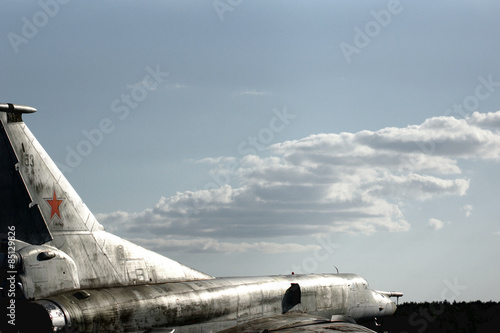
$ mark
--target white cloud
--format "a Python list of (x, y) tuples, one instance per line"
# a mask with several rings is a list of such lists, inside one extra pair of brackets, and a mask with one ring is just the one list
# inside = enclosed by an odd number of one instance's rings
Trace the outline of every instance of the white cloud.
[[(437, 117), (428, 119), (420, 125), (350, 133), (316, 134), (304, 138), (271, 145), (266, 153), (271, 156), (210, 157), (197, 162), (212, 165), (211, 177), (220, 180), (231, 179), (232, 185), (210, 182), (205, 190), (179, 192), (172, 196), (161, 198), (155, 207), (136, 213), (117, 212), (98, 216), (102, 223), (130, 238), (172, 237), (189, 238), (197, 249), (237, 251), (231, 244), (220, 240), (231, 238), (259, 239), (254, 243), (241, 243), (238, 251), (255, 251), (264, 239), (275, 239), (290, 236), (314, 236), (336, 232), (371, 233), (381, 230), (396, 232), (409, 230), (409, 223), (402, 212), (402, 205), (423, 202), (446, 196), (464, 196), (468, 190), (471, 180), (462, 176), (459, 159), (500, 159), (500, 112), (483, 114), (474, 113), (470, 118)], [(429, 225), (438, 231), (445, 224), (437, 219), (429, 219)], [(467, 217), (473, 206), (467, 205), (463, 209)], [(201, 246), (204, 241), (208, 248)]]
[(241, 253), (250, 251), (275, 254), (276, 253), (292, 253), (313, 251), (321, 249), (321, 245), (305, 245), (294, 243), (257, 242), (252, 243), (246, 242), (230, 243), (232, 242), (222, 242), (212, 238), (179, 239), (163, 238), (143, 239), (145, 238), (130, 238), (132, 242), (158, 252), (184, 251), (187, 252), (200, 252), (223, 253), (227, 254), (234, 253)]
[(271, 95), (268, 91), (264, 90), (248, 89), (243, 89), (233, 93), (234, 96), (267, 96)]
[(435, 230), (440, 230), (444, 227), (445, 223), (439, 220), (434, 218), (430, 218), (428, 222), (429, 226), (433, 228)]
[(471, 215), (473, 208), (473, 206), (471, 205), (467, 205), (463, 206), (461, 210), (463, 211), (466, 217), (469, 217)]
[(178, 83), (173, 83), (175, 84), (168, 84), (167, 87), (171, 89), (184, 89), (188, 87), (187, 85)]
[(472, 115), (467, 118), (468, 122), (471, 124), (484, 128), (500, 128), (500, 113), (498, 112), (494, 112), (484, 113), (474, 112)]

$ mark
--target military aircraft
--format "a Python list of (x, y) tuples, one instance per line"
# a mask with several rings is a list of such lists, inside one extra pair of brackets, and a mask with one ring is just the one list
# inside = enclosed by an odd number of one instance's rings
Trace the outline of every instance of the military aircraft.
[(0, 235), (2, 239), (0, 262), (2, 267), (1, 286), (1, 332), (45, 333), (54, 332), (106, 333), (212, 332), (333, 332), (374, 332), (355, 322), (392, 315), (397, 307), (390, 297), (401, 297), (402, 293), (371, 290), (366, 280), (354, 274), (298, 274), (255, 277), (216, 278), (136, 245), (105, 231), (22, 120), (23, 114), (34, 113), (36, 109), (24, 105), (0, 104)]

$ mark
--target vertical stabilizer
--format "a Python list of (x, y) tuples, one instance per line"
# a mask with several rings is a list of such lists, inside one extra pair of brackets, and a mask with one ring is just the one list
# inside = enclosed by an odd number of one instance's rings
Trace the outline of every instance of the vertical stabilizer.
[[(36, 110), (29, 107), (10, 104), (0, 104), (0, 109), (2, 116), (2, 145), (1, 150), (2, 162), (2, 184), (6, 181), (7, 189), (2, 188), (1, 195), (9, 198), (8, 202), (13, 204), (5, 214), (13, 214), (6, 216), (6, 222), (15, 225), (17, 230), (23, 230), (18, 239), (34, 244), (44, 243), (53, 238), (50, 233), (61, 233), (74, 231), (91, 232), (103, 229), (55, 164), (48, 155), (22, 120), (22, 114), (35, 112)], [(38, 238), (34, 233), (42, 233)], [(29, 217), (33, 217), (30, 224)]]
[[(36, 112), (33, 108), (9, 104), (0, 104), (1, 129), (0, 134), (0, 198), (2, 202), (0, 209), (0, 233), (6, 234), (8, 228), (14, 226), (16, 231), (16, 238), (32, 245), (19, 251), (23, 257), (23, 272), (20, 276), (26, 289), (25, 293), (31, 298), (41, 297), (51, 293), (50, 281), (58, 278), (51, 276), (57, 268), (65, 274), (58, 286), (52, 289), (72, 289), (76, 286), (98, 288), (96, 287), (208, 279), (212, 277), (122, 239), (105, 231), (22, 120), (22, 114)], [(66, 276), (66, 271), (72, 271), (71, 277)], [(59, 261), (51, 260), (55, 256)]]
[[(39, 206), (34, 201), (25, 185), (21, 174), (22, 170), (22, 151), (16, 152), (7, 134), (4, 124), (15, 123), (22, 122), (22, 116), (23, 110), (36, 111), (35, 109), (23, 106), (16, 110), (13, 104), (0, 104), (0, 110), (8, 110), (11, 112), (0, 112), (0, 115), (2, 124), (0, 132), (0, 200), (1, 204), (0, 215), (0, 219), (3, 228), (8, 226), (15, 227), (17, 238), (26, 242), (39, 245), (50, 241), (52, 237), (43, 217)], [(4, 233), (5, 229), (0, 231)]]

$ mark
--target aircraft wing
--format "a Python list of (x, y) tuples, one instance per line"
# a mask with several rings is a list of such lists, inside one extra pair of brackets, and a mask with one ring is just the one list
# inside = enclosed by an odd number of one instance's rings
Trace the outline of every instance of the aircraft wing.
[(280, 315), (274, 316), (249, 322), (243, 325), (236, 326), (225, 330), (219, 331), (219, 333), (245, 333), (268, 332), (284, 332), (288, 333), (297, 332), (305, 333), (310, 332), (327, 332), (331, 333), (336, 332), (367, 333), (375, 333), (375, 332), (365, 327), (354, 322), (344, 321), (332, 321), (318, 316), (314, 316), (302, 313), (288, 313)]

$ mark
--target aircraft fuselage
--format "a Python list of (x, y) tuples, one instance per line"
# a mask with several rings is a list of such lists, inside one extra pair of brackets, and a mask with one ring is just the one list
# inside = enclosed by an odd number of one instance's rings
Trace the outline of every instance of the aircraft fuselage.
[(146, 327), (169, 327), (179, 332), (217, 331), (243, 324), (250, 321), (296, 311), (328, 318), (337, 315), (353, 320), (386, 316), (392, 314), (396, 309), (395, 304), (387, 297), (370, 289), (365, 279), (353, 274), (319, 274), (317, 275), (297, 275), (258, 277), (224, 278), (196, 281), (85, 290), (67, 292), (32, 303), (29, 312), (38, 316), (32, 319), (48, 325), (39, 332), (51, 332), (60, 323), (70, 322), (71, 327), (80, 332), (143, 332)]

